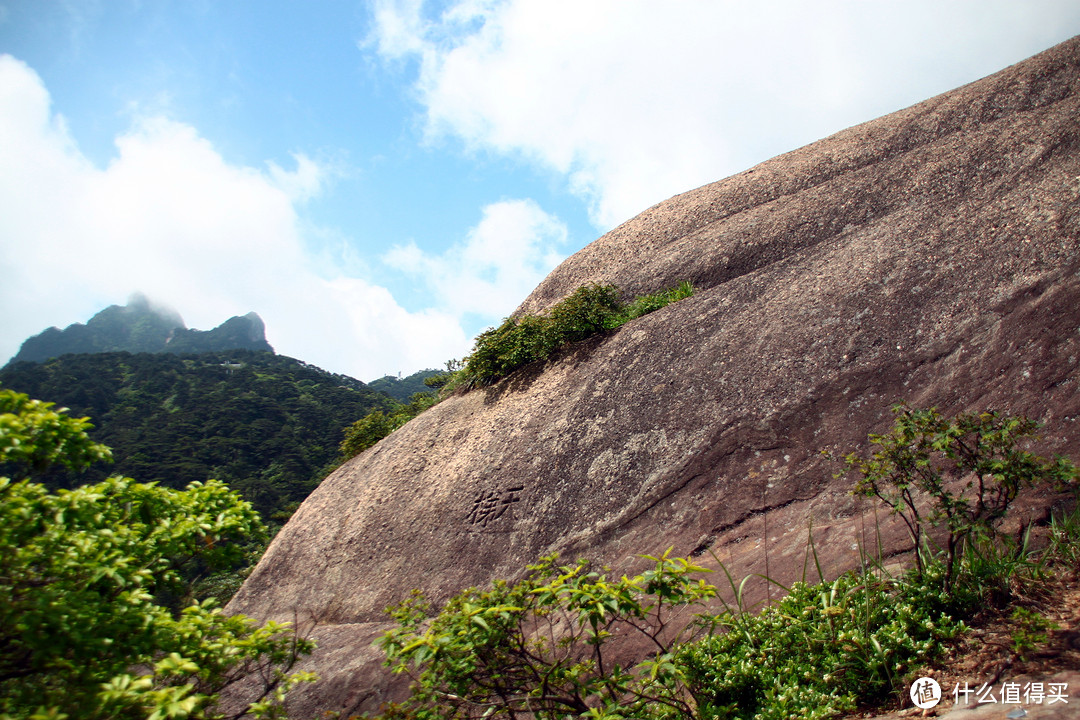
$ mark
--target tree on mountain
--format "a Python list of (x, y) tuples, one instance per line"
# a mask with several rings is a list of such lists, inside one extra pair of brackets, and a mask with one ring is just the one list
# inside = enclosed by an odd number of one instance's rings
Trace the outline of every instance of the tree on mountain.
[(73, 415), (93, 417), (95, 439), (111, 447), (116, 457), (115, 468), (92, 466), (77, 474), (60, 466), (34, 478), (52, 490), (105, 480), (110, 471), (176, 489), (213, 476), (241, 494), (267, 521), (305, 499), (334, 465), (345, 426), (374, 410), (391, 408), (392, 401), (355, 379), (330, 373), (287, 357), (248, 351), (232, 351), (192, 355), (109, 353), (69, 355), (43, 363), (17, 363), (0, 370), (0, 386), (70, 407)]
[(238, 711), (269, 718), (278, 714), (287, 689), (310, 675), (288, 672), (296, 659), (313, 648), (282, 624), (260, 626), (242, 615), (227, 616), (211, 601), (196, 603), (176, 614), (160, 603), (156, 597), (176, 593), (185, 564), (197, 561), (213, 568), (232, 561), (242, 540), (263, 531), (257, 513), (223, 484), (211, 481), (173, 490), (116, 476), (98, 484), (52, 493), (30, 478), (56, 463), (76, 469), (109, 457), (108, 448), (92, 441), (86, 431), (91, 427), (86, 418), (72, 418), (62, 410), (10, 390), (0, 390), (0, 469), (16, 477), (0, 477), (0, 718), (224, 718), (214, 706), (220, 691), (242, 680), (250, 685), (255, 696)]

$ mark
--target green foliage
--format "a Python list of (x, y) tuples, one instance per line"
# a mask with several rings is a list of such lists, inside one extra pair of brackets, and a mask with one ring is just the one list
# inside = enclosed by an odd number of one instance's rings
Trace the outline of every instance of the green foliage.
[(91, 467), (79, 475), (61, 468), (41, 474), (36, 479), (52, 489), (71, 488), (86, 482), (100, 482), (111, 472), (177, 489), (213, 477), (229, 485), (268, 519), (307, 497), (336, 460), (344, 426), (374, 410), (391, 408), (391, 401), (353, 378), (329, 373), (287, 357), (247, 351), (193, 355), (109, 353), (67, 356), (44, 363), (19, 363), (0, 370), (0, 383), (32, 397), (47, 397), (72, 409), (72, 415), (94, 417), (96, 439), (112, 448), (117, 460), (112, 468)]
[[(258, 627), (244, 616), (226, 616), (210, 601), (194, 604), (176, 615), (156, 601), (156, 596), (180, 594), (186, 582), (183, 568), (194, 562), (213, 569), (233, 562), (242, 541), (264, 530), (252, 507), (219, 482), (194, 483), (180, 491), (118, 477), (93, 485), (52, 493), (39, 483), (0, 477), (0, 664), (0, 717), (156, 718), (217, 717), (211, 708), (218, 692), (243, 677), (258, 673), (254, 702), (261, 703), (263, 717), (274, 715), (279, 690), (305, 678), (284, 674), (298, 656), (312, 647), (281, 625)], [(86, 425), (8, 391), (4, 393), (18, 421), (0, 424), (0, 446), (12, 448), (14, 439), (42, 442), (33, 455), (35, 470), (57, 462), (77, 469), (104, 452), (84, 434)], [(67, 424), (73, 431), (59, 450), (52, 449), (53, 434), (37, 431)]]
[[(515, 717), (519, 713), (539, 718), (590, 717), (638, 717), (671, 711), (684, 714), (690, 711), (673, 654), (691, 610), (715, 594), (714, 587), (692, 577), (704, 568), (666, 555), (651, 558), (655, 567), (633, 578), (611, 579), (582, 562), (572, 566), (558, 566), (554, 556), (543, 558), (517, 583), (496, 582), (490, 591), (470, 589), (453, 598), (433, 620), (427, 621), (428, 605), (418, 593), (390, 610), (398, 625), (379, 640), (394, 671), (415, 673), (413, 697), (394, 711), (413, 718)], [(612, 663), (608, 656), (613, 639), (629, 635), (644, 638), (654, 652), (650, 658), (631, 668)], [(682, 614), (681, 624), (672, 624)], [(686, 632), (699, 628), (693, 623)]]
[(520, 319), (508, 318), (499, 326), (482, 332), (476, 339), (472, 353), (468, 356), (463, 373), (469, 386), (490, 385), (521, 366), (546, 357), (557, 348), (552, 342), (555, 334), (545, 332), (548, 326), (545, 318), (534, 316), (525, 316)]
[(675, 287), (661, 292), (638, 297), (624, 307), (623, 312), (626, 321), (632, 320), (662, 308), (669, 304), (692, 296), (694, 292), (694, 286), (688, 281), (684, 281)]
[[(875, 560), (864, 558), (866, 568), (819, 584), (795, 583), (783, 599), (754, 615), (744, 604), (744, 588), (753, 575), (737, 584), (721, 563), (733, 593), (733, 602), (722, 599), (714, 587), (689, 575), (702, 569), (689, 561), (658, 557), (654, 568), (641, 576), (612, 580), (585, 564), (558, 567), (554, 557), (544, 558), (515, 583), (497, 581), (489, 591), (470, 589), (451, 599), (435, 617), (419, 593), (389, 610), (399, 625), (380, 640), (390, 667), (414, 676), (413, 694), (405, 703), (388, 707), (383, 718), (647, 718), (671, 720), (826, 718), (905, 692), (913, 674), (936, 657), (947, 642), (966, 630), (965, 623), (1009, 584), (1042, 578), (1054, 562), (1073, 566), (1080, 555), (1080, 509), (1064, 517), (1052, 517), (1049, 546), (1039, 551), (995, 531), (1019, 489), (1036, 482), (1076, 483), (1076, 471), (1066, 460), (1045, 461), (1015, 446), (1035, 430), (1030, 421), (987, 414), (944, 419), (935, 412), (896, 407), (897, 425), (890, 436), (870, 436), (881, 449), (866, 461), (850, 454), (846, 467), (862, 473), (858, 491), (881, 497), (927, 535), (939, 523), (958, 537), (953, 554), (925, 550), (917, 567), (893, 578)], [(1013, 650), (1021, 656), (1046, 640), (1048, 621), (1024, 609), (1014, 612)], [(653, 649), (647, 660), (625, 667), (612, 663), (615, 645), (635, 636), (647, 638)], [(713, 600), (726, 608), (719, 615), (692, 614), (691, 609)], [(937, 504), (927, 511), (919, 503), (925, 499)]]
[(687, 281), (672, 289), (640, 297), (628, 304), (620, 302), (618, 288), (613, 285), (592, 284), (580, 287), (553, 307), (547, 315), (505, 319), (500, 326), (479, 334), (461, 372), (461, 382), (470, 387), (489, 385), (526, 364), (547, 358), (564, 346), (619, 327), (629, 321), (693, 294), (693, 286)]
[(553, 347), (557, 348), (569, 343), (581, 341), (606, 330), (614, 329), (625, 322), (619, 289), (613, 285), (590, 284), (579, 288), (551, 308), (547, 316), (547, 321), (544, 325), (545, 332), (549, 337), (548, 343)]
[(340, 446), (340, 457), (343, 462), (374, 445), (380, 440), (438, 402), (438, 394), (434, 392), (423, 392), (412, 395), (408, 404), (395, 404), (390, 412), (376, 411), (367, 415), (346, 428), (345, 437)]
[(1011, 649), (1022, 661), (1026, 661), (1027, 654), (1048, 641), (1047, 631), (1059, 628), (1056, 623), (1026, 607), (1015, 607), (1011, 616), (1014, 626), (1011, 636)]
[[(702, 718), (748, 718), (829, 717), (903, 688), (906, 675), (933, 658), (943, 642), (965, 629), (963, 623), (1014, 579), (1037, 576), (1050, 554), (1057, 555), (1080, 534), (1073, 519), (1054, 525), (1062, 530), (1045, 553), (1033, 560), (1029, 546), (998, 534), (996, 528), (1021, 490), (1036, 483), (1064, 485), (1076, 482), (1076, 471), (1067, 460), (1046, 461), (1017, 446), (1034, 435), (1036, 424), (1024, 418), (1003, 418), (993, 413), (945, 418), (934, 410), (920, 410), (897, 404), (895, 426), (889, 435), (869, 437), (878, 448), (868, 459), (852, 454), (845, 457), (845, 469), (859, 473), (855, 493), (878, 497), (905, 521), (916, 547), (917, 566), (897, 580), (879, 578), (879, 569), (845, 575), (829, 585), (795, 584), (786, 598), (756, 616), (725, 614), (719, 622), (730, 630), (687, 647), (678, 659), (686, 664), (689, 681)], [(1032, 621), (1015, 635), (1014, 642), (1025, 647), (1040, 639)], [(928, 537), (941, 525), (946, 535), (943, 549), (935, 550)]]
[(375, 444), (395, 429), (390, 416), (380, 410), (368, 414), (345, 429), (345, 437), (340, 446), (341, 457), (345, 460), (356, 455)]
[(859, 704), (884, 697), (899, 686), (906, 673), (932, 659), (944, 642), (962, 630), (964, 625), (939, 609), (938, 585), (910, 576), (898, 582), (880, 579), (873, 572), (845, 574), (832, 583), (794, 584), (785, 598), (755, 616), (724, 613), (717, 622), (726, 631), (681, 648), (676, 662), (684, 666), (690, 691), (698, 702), (698, 718), (784, 719), (793, 717), (824, 718), (855, 709)]
[(66, 408), (53, 409), (54, 403), (39, 401), (12, 390), (0, 389), (0, 471), (8, 475), (17, 475), (32, 472), (42, 472), (52, 465), (61, 465), (71, 470), (78, 470), (97, 460), (111, 461), (111, 451), (106, 447), (90, 440), (87, 431), (93, 428), (88, 418), (72, 418), (66, 414)]
[[(414, 675), (413, 696), (387, 717), (434, 718), (514, 717), (515, 713), (533, 712), (537, 718), (590, 717), (675, 719), (829, 717), (902, 688), (906, 674), (934, 658), (944, 642), (964, 630), (964, 623), (949, 612), (950, 598), (942, 590), (943, 565), (937, 563), (920, 577), (914, 572), (894, 581), (870, 571), (846, 574), (831, 583), (796, 583), (784, 599), (755, 616), (741, 608), (715, 616), (691, 614), (690, 610), (717, 596), (715, 587), (689, 576), (703, 568), (663, 555), (653, 569), (637, 577), (611, 580), (584, 565), (556, 567), (554, 558), (544, 558), (517, 583), (496, 582), (490, 591), (468, 590), (454, 598), (431, 620), (430, 609), (419, 593), (390, 610), (398, 625), (380, 640), (392, 669)], [(611, 663), (612, 642), (634, 634), (645, 635), (653, 649), (648, 659), (627, 668)]]
[(419, 392), (427, 392), (432, 386), (427, 380), (445, 374), (438, 370), (432, 369), (425, 369), (417, 372), (403, 378), (388, 375), (368, 383), (366, 387), (378, 392), (384, 393), (399, 402), (407, 402), (410, 397)]
[[(409, 380), (423, 376), (425, 385), (435, 392), (412, 394), (409, 404), (398, 404), (371, 412), (345, 429), (345, 438), (340, 446), (340, 460), (344, 461), (371, 447), (395, 430), (460, 387), (469, 388), (491, 384), (526, 364), (547, 358), (564, 346), (619, 327), (629, 321), (693, 294), (693, 284), (685, 281), (673, 289), (654, 294), (643, 296), (626, 305), (620, 302), (618, 289), (613, 285), (587, 285), (580, 288), (552, 308), (548, 315), (508, 318), (498, 327), (486, 330), (477, 337), (472, 353), (463, 361), (447, 361), (445, 374), (425, 370), (404, 380)], [(403, 382), (388, 376), (370, 385), (388, 392), (393, 383)]]
[(1061, 458), (1049, 461), (1020, 448), (1021, 443), (1034, 437), (1038, 424), (1024, 417), (1001, 417), (995, 413), (961, 414), (949, 420), (933, 409), (913, 409), (901, 403), (892, 408), (896, 417), (892, 431), (885, 435), (870, 435), (870, 442), (878, 447), (867, 459), (853, 453), (845, 457), (845, 470), (859, 475), (854, 493), (878, 498), (905, 522), (916, 549), (917, 568), (923, 569), (928, 539), (926, 526), (945, 526), (945, 583), (948, 588), (955, 579), (956, 562), (976, 532), (993, 536), (999, 523), (1021, 490), (1039, 483), (1058, 487), (1076, 482), (1077, 470), (1069, 461)]
[(438, 373), (424, 378), (424, 385), (433, 390), (438, 391), (448, 386), (455, 379), (455, 375), (464, 367), (464, 363), (458, 359), (453, 359), (446, 362), (445, 367), (445, 372)]

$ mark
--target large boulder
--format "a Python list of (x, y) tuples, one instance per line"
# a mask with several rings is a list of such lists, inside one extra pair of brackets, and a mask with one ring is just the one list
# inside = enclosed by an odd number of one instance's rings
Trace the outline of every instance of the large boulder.
[[(891, 424), (890, 404), (900, 400), (949, 412), (996, 409), (1045, 422), (1042, 450), (1080, 456), (1080, 48), (1079, 37), (978, 82), (838, 134), (653, 207), (567, 259), (526, 299), (518, 312), (541, 313), (581, 284), (614, 282), (630, 297), (691, 280), (697, 294), (515, 373), (495, 386), (450, 397), (345, 465), (324, 481), (279, 534), (229, 608), (264, 619), (315, 621), (322, 646), (308, 663), (326, 679), (303, 696), (301, 711), (373, 708), (391, 687), (370, 644), (385, 623), (384, 607), (418, 587), (438, 601), (460, 589), (515, 575), (539, 555), (589, 556), (621, 572), (640, 568), (639, 554), (665, 550), (789, 579), (805, 566), (808, 531), (827, 574), (849, 568), (875, 531), (872, 506), (858, 504), (820, 451), (865, 448), (867, 435)], [(895, 532), (885, 538), (894, 550), (904, 538)]]

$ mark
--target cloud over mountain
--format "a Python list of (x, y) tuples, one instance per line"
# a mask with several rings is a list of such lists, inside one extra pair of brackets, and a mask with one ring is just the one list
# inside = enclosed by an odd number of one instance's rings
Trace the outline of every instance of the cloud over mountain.
[[(387, 289), (368, 278), (328, 272), (325, 260), (317, 269), (307, 250), (307, 229), (297, 213), (297, 204), (317, 195), (332, 174), (305, 154), (295, 153), (296, 169), (288, 170), (270, 162), (265, 169), (231, 164), (192, 126), (161, 116), (140, 117), (116, 142), (116, 156), (103, 168), (96, 167), (80, 151), (62, 116), (52, 113), (48, 91), (33, 69), (11, 56), (1, 56), (0, 65), (0, 205), (0, 230), (8, 240), (0, 249), (5, 281), (0, 289), (0, 309), (9, 327), (0, 355), (12, 356), (20, 341), (48, 326), (74, 323), (140, 289), (181, 311), (194, 326), (213, 326), (222, 316), (256, 310), (266, 321), (269, 340), (280, 352), (365, 379), (462, 355), (469, 341), (453, 311), (436, 308), (407, 311)], [(543, 212), (529, 204), (524, 211), (536, 215), (536, 230), (545, 239), (552, 233)], [(527, 287), (560, 259), (544, 256), (542, 266), (528, 266)], [(440, 261), (450, 268), (467, 264), (450, 253)], [(449, 277), (442, 277), (439, 287), (448, 298), (454, 295)], [(494, 206), (488, 214), (497, 218), (515, 205)], [(506, 313), (521, 298), (504, 299)], [(533, 239), (520, 238), (528, 248)]]

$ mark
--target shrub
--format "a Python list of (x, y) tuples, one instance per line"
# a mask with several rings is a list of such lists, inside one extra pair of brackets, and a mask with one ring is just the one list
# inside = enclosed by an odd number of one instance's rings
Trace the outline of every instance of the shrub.
[(370, 413), (345, 429), (345, 437), (340, 446), (341, 462), (347, 460), (374, 445), (380, 440), (438, 402), (438, 394), (434, 392), (413, 393), (408, 404), (395, 403), (389, 413), (380, 410)]
[[(870, 558), (867, 569), (817, 584), (794, 583), (783, 599), (754, 616), (742, 605), (743, 587), (728, 575), (736, 600), (723, 614), (688, 617), (687, 609), (718, 597), (715, 587), (688, 575), (701, 569), (688, 560), (653, 558), (656, 568), (640, 576), (613, 581), (585, 565), (557, 566), (553, 557), (541, 559), (517, 584), (498, 580), (489, 591), (470, 589), (454, 598), (433, 618), (420, 594), (390, 609), (398, 625), (380, 640), (392, 669), (415, 676), (412, 698), (387, 710), (386, 718), (576, 717), (672, 720), (827, 718), (905, 690), (912, 675), (940, 652), (1001, 584), (1038, 577), (1056, 559), (1075, 565), (1080, 527), (1080, 509), (1065, 518), (1052, 518), (1050, 545), (1039, 553), (994, 531), (1019, 489), (1035, 482), (1076, 483), (1076, 471), (1067, 460), (1046, 461), (1016, 447), (1035, 430), (1030, 421), (987, 414), (944, 419), (935, 412), (896, 407), (896, 426), (891, 435), (870, 437), (879, 448), (868, 460), (849, 454), (844, 466), (862, 475), (855, 492), (876, 495), (904, 516), (916, 539), (940, 522), (955, 540), (937, 552), (926, 542), (918, 565), (894, 579)], [(640, 632), (654, 644), (653, 653), (640, 663), (624, 667), (610, 662), (612, 638)], [(1018, 610), (1012, 650), (1021, 656), (1045, 640), (1048, 623), (1038, 616)]]
[[(590, 717), (675, 719), (828, 717), (882, 697), (901, 686), (906, 674), (935, 657), (944, 641), (964, 630), (964, 623), (948, 613), (940, 586), (944, 568), (939, 562), (919, 576), (912, 572), (899, 579), (881, 578), (873, 572), (847, 573), (831, 583), (795, 583), (784, 599), (755, 616), (741, 611), (691, 617), (686, 610), (717, 596), (713, 586), (689, 576), (703, 569), (686, 560), (672, 560), (666, 554), (644, 575), (612, 581), (584, 565), (557, 567), (554, 558), (541, 559), (519, 583), (496, 582), (490, 591), (469, 590), (453, 598), (433, 619), (420, 593), (390, 609), (399, 625), (379, 641), (394, 672), (411, 672), (416, 680), (410, 700), (393, 710), (402, 717), (425, 718), (513, 717), (515, 713), (534, 713), (537, 718)], [(625, 668), (610, 662), (610, 642), (628, 632), (643, 633), (654, 644), (651, 658)]]
[(580, 287), (553, 307), (547, 315), (505, 319), (501, 325), (480, 334), (460, 373), (466, 386), (471, 387), (490, 385), (526, 364), (547, 358), (564, 346), (619, 327), (629, 321), (694, 294), (692, 284), (685, 282), (670, 290), (641, 297), (628, 304), (620, 303), (618, 287), (611, 285), (590, 284)]
[(689, 687), (697, 701), (699, 718), (756, 718), (760, 720), (797, 717), (823, 718), (854, 709), (859, 703), (881, 698), (896, 687), (905, 673), (933, 658), (943, 640), (954, 636), (964, 625), (935, 609), (932, 602), (924, 602), (919, 587), (908, 581), (892, 582), (869, 573), (847, 573), (831, 583), (794, 584), (785, 598), (754, 616), (721, 615), (719, 625), (727, 631), (683, 647), (676, 660), (685, 666)]
[[(582, 562), (572, 566), (558, 566), (554, 556), (540, 559), (518, 583), (496, 582), (490, 591), (467, 590), (450, 600), (434, 619), (428, 621), (428, 605), (419, 593), (389, 610), (399, 625), (379, 640), (392, 670), (415, 675), (412, 697), (394, 711), (413, 718), (516, 717), (518, 713), (549, 720), (571, 717), (638, 717), (671, 711), (684, 716), (691, 711), (680, 685), (681, 672), (673, 662), (673, 651), (681, 637), (671, 625), (674, 617), (713, 596), (715, 588), (691, 576), (703, 569), (686, 560), (663, 556), (650, 558), (655, 567), (633, 578), (611, 579)], [(613, 663), (609, 656), (612, 637), (628, 633), (645, 637), (655, 654), (632, 668)]]
[(625, 322), (623, 315), (623, 306), (620, 301), (618, 288), (613, 285), (592, 284), (580, 287), (553, 307), (548, 314), (547, 332), (551, 336), (550, 345), (556, 349), (568, 343), (581, 341), (606, 330), (614, 329)]
[(592, 284), (581, 287), (553, 307), (548, 315), (505, 319), (499, 326), (482, 332), (476, 339), (472, 353), (463, 361), (447, 361), (447, 372), (427, 379), (425, 383), (436, 392), (415, 394), (408, 405), (399, 404), (389, 410), (372, 412), (345, 429), (345, 438), (340, 446), (342, 463), (369, 448), (417, 415), (460, 387), (469, 388), (491, 385), (520, 367), (547, 358), (566, 345), (618, 327), (631, 320), (692, 295), (694, 290), (691, 283), (685, 282), (669, 290), (641, 297), (626, 306), (619, 302), (619, 290), (613, 285)]
[(1046, 460), (1020, 448), (1020, 443), (1034, 437), (1038, 424), (1024, 417), (1002, 417), (995, 413), (961, 414), (949, 420), (933, 409), (913, 409), (902, 403), (892, 408), (896, 417), (892, 431), (885, 435), (870, 435), (870, 442), (878, 448), (868, 458), (852, 453), (844, 458), (845, 472), (855, 472), (858, 477), (854, 493), (878, 498), (903, 520), (915, 545), (917, 569), (923, 569), (928, 548), (927, 526), (944, 526), (946, 533), (944, 552), (946, 589), (955, 580), (957, 560), (978, 533), (995, 539), (996, 528), (1021, 490), (1037, 484), (1060, 486), (1075, 483), (1077, 470), (1067, 459)]
[(476, 386), (489, 385), (518, 368), (535, 361), (545, 358), (562, 344), (560, 334), (545, 317), (525, 316), (520, 319), (508, 318), (499, 326), (483, 332), (476, 339), (473, 351), (467, 358), (463, 372), (469, 385)]

